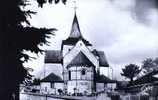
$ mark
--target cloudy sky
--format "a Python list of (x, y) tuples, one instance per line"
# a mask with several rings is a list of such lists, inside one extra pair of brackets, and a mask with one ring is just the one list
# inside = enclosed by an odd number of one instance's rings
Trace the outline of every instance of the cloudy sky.
[[(125, 66), (124, 65), (128, 64), (133, 63), (140, 65), (143, 60), (148, 57), (158, 57), (158, 27), (157, 29), (158, 23), (158, 12), (156, 4), (156, 0), (76, 0), (77, 10), (77, 16), (79, 21), (80, 27), (82, 34), (87, 40), (91, 42), (96, 49), (105, 51), (106, 56), (108, 61), (110, 65), (113, 69), (115, 79), (120, 77), (121, 68)], [(73, 0), (69, 0), (65, 6), (61, 2), (57, 5), (51, 4), (45, 4), (43, 8), (38, 8), (38, 4), (36, 2), (32, 2), (32, 5), (27, 7), (37, 12), (37, 14), (32, 16), (32, 19), (29, 19), (32, 26), (41, 27), (54, 28), (54, 27), (58, 29), (49, 41), (51, 42), (50, 46), (45, 46), (41, 48), (46, 49), (60, 49), (61, 41), (65, 39), (69, 36), (74, 15), (74, 8), (73, 10), (74, 5)], [(31, 61), (24, 65), (28, 66), (31, 65), (34, 69), (34, 74), (36, 74), (43, 69), (43, 61), (44, 57), (39, 54), (38, 59)]]

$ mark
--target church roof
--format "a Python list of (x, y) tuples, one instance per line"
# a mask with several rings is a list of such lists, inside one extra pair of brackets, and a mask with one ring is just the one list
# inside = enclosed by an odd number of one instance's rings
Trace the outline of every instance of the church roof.
[(76, 14), (76, 12), (74, 18), (72, 25), (71, 32), (69, 36), (66, 40), (63, 40), (62, 44), (70, 45), (74, 45), (80, 40), (82, 40), (85, 44), (86, 45), (90, 46), (93, 45), (88, 42), (90, 41), (85, 40), (82, 35), (80, 29), (78, 21)]
[(135, 84), (139, 84), (152, 83), (156, 81), (158, 81), (158, 78), (154, 77), (154, 75), (158, 74), (158, 70), (153, 70), (153, 71), (146, 74), (140, 77), (133, 82)]
[(113, 80), (112, 80), (104, 75), (100, 75), (96, 78), (96, 82), (99, 83), (115, 83), (117, 81)]
[(68, 66), (80, 65), (78, 66), (83, 65), (88, 65), (89, 66), (93, 65), (91, 61), (82, 53), (84, 52), (79, 52), (76, 57), (72, 60)]
[(109, 65), (106, 59), (104, 52), (102, 51), (93, 50), (92, 52), (94, 55), (99, 57), (99, 66), (109, 67)]
[(63, 81), (60, 76), (57, 75), (53, 73), (50, 73), (50, 74), (41, 80), (41, 82), (52, 82), (50, 83), (59, 82), (63, 82)]
[(61, 51), (57, 50), (48, 50), (46, 51), (45, 52), (45, 63), (62, 63), (62, 56)]
[(69, 38), (82, 38), (82, 36), (79, 25), (78, 20), (76, 15), (75, 13), (74, 19), (72, 25), (71, 32)]
[(82, 40), (85, 44), (87, 46), (92, 46), (92, 44), (89, 44), (91, 43), (83, 38), (72, 38), (68, 37), (67, 39), (62, 41), (62, 44), (69, 45), (74, 45), (80, 40)]

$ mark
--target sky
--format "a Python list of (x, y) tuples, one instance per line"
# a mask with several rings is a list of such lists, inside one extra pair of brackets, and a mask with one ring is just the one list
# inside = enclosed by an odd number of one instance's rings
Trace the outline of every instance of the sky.
[[(94, 48), (104, 51), (109, 64), (113, 69), (114, 77), (120, 80), (121, 74), (120, 76), (121, 70), (125, 65), (132, 63), (140, 65), (143, 60), (150, 57), (151, 58), (158, 57), (158, 27), (157, 29), (158, 23), (158, 10), (156, 4), (156, 0), (76, 0), (77, 11), (76, 11), (80, 27), (83, 37), (92, 43)], [(58, 31), (56, 31), (54, 36), (50, 36), (52, 38), (47, 40), (51, 42), (50, 46), (44, 46), (40, 48), (47, 50), (60, 50), (61, 41), (65, 39), (69, 36), (74, 15), (74, 0), (68, 0), (66, 5), (60, 3), (56, 5), (52, 4), (45, 4), (42, 8), (38, 8), (38, 5), (35, 1), (31, 2), (32, 5), (26, 7), (26, 9), (31, 9), (37, 12), (37, 14), (32, 16), (32, 18), (28, 18), (32, 26), (39, 27), (53, 28), (57, 28)], [(44, 56), (40, 54), (37, 56), (28, 52), (32, 56), (38, 57), (36, 59), (24, 64), (26, 66), (31, 66), (34, 70), (33, 74), (38, 76), (42, 69), (44, 65), (43, 60), (44, 62)]]

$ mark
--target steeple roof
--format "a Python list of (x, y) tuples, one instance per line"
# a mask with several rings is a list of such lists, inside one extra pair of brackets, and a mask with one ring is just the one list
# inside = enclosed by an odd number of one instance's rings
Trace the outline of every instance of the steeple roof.
[(71, 32), (69, 38), (82, 38), (82, 36), (79, 25), (78, 20), (76, 14), (76, 12), (74, 18), (72, 25)]
[(85, 44), (86, 45), (90, 46), (92, 45), (88, 42), (90, 41), (85, 40), (82, 35), (80, 29), (79, 24), (76, 13), (75, 13), (72, 25), (71, 31), (69, 36), (65, 41), (64, 39), (62, 44), (70, 45), (74, 45), (79, 41), (77, 40), (82, 40)]

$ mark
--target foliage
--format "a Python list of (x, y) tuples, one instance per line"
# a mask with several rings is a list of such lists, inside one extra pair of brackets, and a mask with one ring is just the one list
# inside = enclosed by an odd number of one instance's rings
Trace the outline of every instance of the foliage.
[(40, 79), (36, 78), (34, 79), (32, 84), (35, 85), (40, 85)]
[(158, 70), (158, 58), (152, 59), (154, 58), (149, 58), (145, 59), (142, 63), (142, 69), (144, 69), (144, 73), (146, 73), (150, 72), (154, 70)]
[(133, 78), (137, 76), (140, 72), (142, 70), (140, 70), (138, 65), (134, 64), (128, 64), (130, 65), (126, 65), (125, 68), (122, 69), (123, 74), (122, 72), (121, 75), (129, 79), (130, 79), (131, 84), (133, 82)]
[[(29, 1), (25, 0), (3, 0), (0, 4), (0, 55), (0, 98), (4, 100), (10, 100), (10, 99), (14, 100), (18, 100), (19, 98), (19, 84), (23, 82), (26, 79), (30, 79), (31, 75), (29, 74), (27, 69), (23, 66), (23, 63), (27, 61), (31, 58), (29, 55), (23, 53), (24, 49), (30, 51), (34, 53), (42, 53), (43, 50), (39, 49), (39, 45), (48, 44), (48, 41), (45, 39), (47, 38), (57, 29), (53, 28), (51, 29), (43, 28), (39, 28), (31, 27), (29, 22), (26, 18), (31, 16), (31, 14), (35, 14), (35, 12), (29, 10), (25, 11), (20, 8), (27, 6), (25, 5), (29, 5)], [(38, 3), (41, 8), (43, 4), (47, 2), (46, 0), (37, 0)], [(49, 0), (47, 1), (51, 3), (53, 2), (57, 3), (61, 0)], [(26, 23), (26, 27), (23, 26), (22, 23)], [(67, 0), (62, 0), (64, 4)], [(22, 61), (21, 58), (25, 58)], [(15, 95), (14, 97), (12, 96)]]
[(45, 0), (37, 0), (37, 1), (39, 5), (39, 7), (43, 7), (43, 4), (47, 2), (52, 3), (54, 1), (55, 4), (59, 3), (59, 1), (62, 1), (65, 5), (66, 1), (67, 0), (47, 0), (49, 1)]

